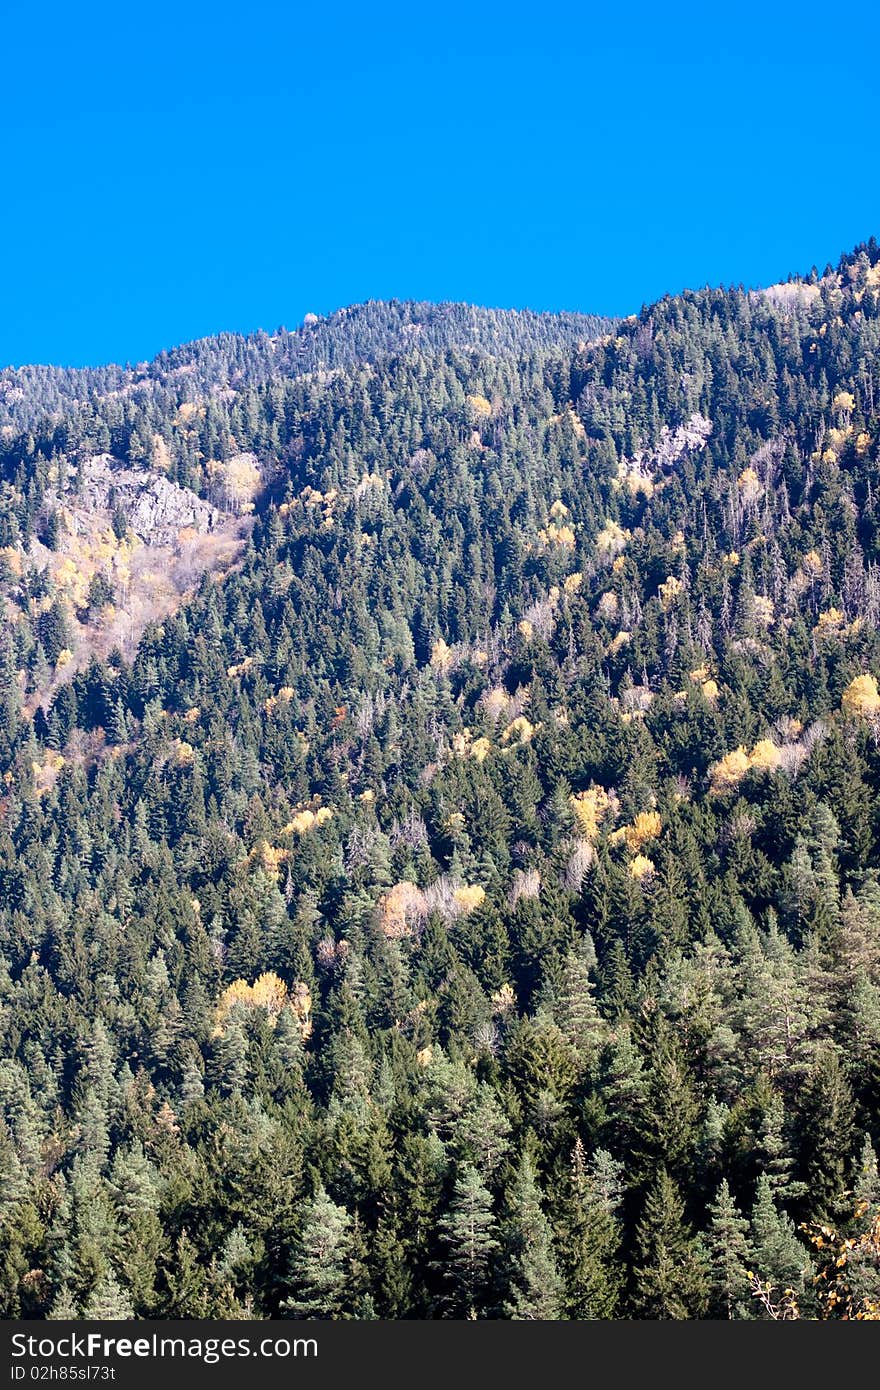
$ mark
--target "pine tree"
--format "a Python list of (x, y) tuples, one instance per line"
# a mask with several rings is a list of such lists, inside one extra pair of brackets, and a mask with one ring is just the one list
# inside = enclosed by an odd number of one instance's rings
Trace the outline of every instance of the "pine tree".
[(559, 1317), (562, 1292), (549, 1223), (543, 1211), (533, 1162), (528, 1154), (524, 1152), (507, 1200), (508, 1215), (504, 1224), (501, 1246), (501, 1257), (508, 1293), (503, 1306), (506, 1316), (519, 1320), (547, 1320)]
[(564, 1034), (576, 1049), (584, 1064), (591, 1064), (595, 1062), (607, 1034), (607, 1029), (594, 1000), (591, 970), (595, 968), (595, 952), (591, 939), (585, 938), (566, 958), (561, 991), (556, 1012), (557, 1020)]
[(624, 1283), (620, 1258), (621, 1232), (617, 1213), (620, 1202), (620, 1166), (607, 1151), (599, 1150), (587, 1161), (582, 1141), (578, 1137), (573, 1150), (568, 1172), (556, 1208), (559, 1260), (566, 1287), (564, 1305), (566, 1316), (578, 1320), (614, 1318)]
[(206, 1273), (198, 1258), (198, 1250), (185, 1229), (177, 1239), (174, 1255), (166, 1274), (167, 1290), (162, 1315), (174, 1319), (189, 1319), (206, 1317), (208, 1313), (208, 1291)]
[(87, 1320), (130, 1320), (134, 1316), (132, 1304), (127, 1294), (114, 1276), (108, 1272), (96, 1284), (89, 1295), (83, 1307), (83, 1318)]
[(644, 1104), (638, 1116), (639, 1131), (636, 1147), (636, 1160), (640, 1174), (651, 1174), (661, 1165), (677, 1183), (687, 1183), (690, 1177), (699, 1135), (699, 1103), (691, 1074), (682, 1051), (663, 1024), (648, 1043), (651, 1059)]
[(66, 1284), (62, 1284), (56, 1295), (46, 1316), (48, 1320), (78, 1320), (80, 1316), (79, 1311)]
[(750, 1315), (748, 1274), (753, 1263), (748, 1238), (748, 1223), (739, 1211), (725, 1178), (720, 1185), (714, 1202), (709, 1209), (710, 1218), (707, 1236), (707, 1248), (709, 1268), (709, 1311), (711, 1316), (728, 1319), (745, 1318)]
[(300, 1233), (290, 1252), (288, 1278), (291, 1294), (282, 1302), (282, 1308), (288, 1317), (330, 1319), (345, 1316), (346, 1298), (352, 1252), (352, 1221), (349, 1213), (330, 1199), (323, 1185), (319, 1185), (314, 1196), (306, 1203), (302, 1213)]
[(857, 1206), (863, 1206), (869, 1211), (876, 1211), (880, 1206), (880, 1176), (876, 1152), (869, 1138), (866, 1134), (857, 1164), (853, 1195)]
[(636, 1231), (636, 1261), (634, 1266), (631, 1302), (636, 1316), (649, 1319), (679, 1319), (698, 1318), (704, 1315), (707, 1302), (707, 1272), (704, 1258), (684, 1217), (684, 1206), (678, 1189), (665, 1169), (661, 1169), (648, 1193)]
[(499, 1247), (491, 1196), (472, 1165), (464, 1163), (457, 1174), (448, 1212), (439, 1223), (441, 1239), (447, 1250), (442, 1271), (449, 1290), (443, 1301), (447, 1316), (474, 1318), (487, 1315), (492, 1259)]
[(804, 1202), (815, 1216), (821, 1218), (832, 1214), (845, 1192), (849, 1165), (852, 1154), (854, 1105), (852, 1093), (835, 1049), (825, 1048), (817, 1060), (804, 1091), (799, 1119), (799, 1154), (798, 1175), (805, 1187)]
[(807, 1286), (811, 1270), (811, 1260), (805, 1247), (799, 1240), (793, 1223), (787, 1215), (777, 1209), (769, 1180), (764, 1174), (758, 1180), (755, 1202), (751, 1212), (750, 1237), (754, 1260), (754, 1271), (763, 1283), (772, 1285), (779, 1295), (789, 1289), (802, 1296)]

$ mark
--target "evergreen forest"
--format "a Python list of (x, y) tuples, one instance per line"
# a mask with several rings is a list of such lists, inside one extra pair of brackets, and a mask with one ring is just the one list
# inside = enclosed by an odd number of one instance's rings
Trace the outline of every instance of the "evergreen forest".
[[(132, 367), (0, 371), (0, 1313), (6, 1319), (877, 1319), (880, 1306), (880, 250), (873, 239), (827, 267), (762, 291), (711, 288), (668, 297), (623, 320), (408, 303), (369, 303), (277, 333), (209, 338)], [(179, 590), (157, 593), (175, 564)]]

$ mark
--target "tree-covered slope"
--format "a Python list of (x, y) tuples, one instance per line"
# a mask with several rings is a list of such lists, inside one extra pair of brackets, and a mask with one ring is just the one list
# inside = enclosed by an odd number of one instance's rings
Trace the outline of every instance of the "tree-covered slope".
[[(433, 340), (430, 331), (391, 355), (370, 352), (341, 319), (330, 373), (293, 366), (206, 395), (171, 354), (151, 390), (97, 399), (7, 447), (0, 828), (0, 1078), (4, 1311), (32, 1316), (660, 1317), (865, 1316), (876, 1310), (880, 1116), (880, 722), (876, 497), (880, 435), (880, 252), (872, 241), (824, 276), (762, 294), (709, 290), (660, 301), (591, 344), (560, 337)], [(117, 650), (43, 689), (32, 673), (65, 619), (65, 594), (27, 568), (62, 483), (103, 454), (163, 476), (215, 506), (237, 482), (231, 461), (252, 457), (261, 482), (239, 564), (146, 630), (132, 658)], [(230, 361), (265, 345), (230, 339)]]
[(39, 427), (42, 420), (118, 395), (146, 400), (157, 393), (167, 405), (166, 392), (177, 393), (180, 400), (191, 399), (195, 392), (220, 392), (263, 385), (283, 377), (344, 369), (416, 348), (429, 351), (453, 347), (465, 350), (508, 353), (536, 348), (572, 347), (613, 330), (613, 319), (577, 313), (540, 313), (528, 310), (496, 310), (459, 303), (436, 304), (410, 301), (370, 301), (321, 317), (310, 314), (297, 330), (247, 335), (228, 333), (189, 343), (137, 365), (75, 369), (40, 366), (0, 369), (0, 436), (10, 440), (19, 432)]

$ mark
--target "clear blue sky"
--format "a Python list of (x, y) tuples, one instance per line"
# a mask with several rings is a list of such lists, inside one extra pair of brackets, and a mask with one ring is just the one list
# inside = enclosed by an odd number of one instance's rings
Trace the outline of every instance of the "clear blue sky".
[(461, 299), (492, 305), (627, 313), (665, 292), (707, 283), (763, 283), (824, 263), (880, 229), (876, 101), (880, 6), (832, 9), (806, 0), (618, 4), (563, 0), (373, 3), (153, 0), (148, 4), (4, 0), (2, 77), (3, 183), (0, 248), (3, 277), (0, 364), (40, 361), (74, 365), (145, 358), (163, 347), (223, 329), (294, 327), (304, 315), (371, 298)]

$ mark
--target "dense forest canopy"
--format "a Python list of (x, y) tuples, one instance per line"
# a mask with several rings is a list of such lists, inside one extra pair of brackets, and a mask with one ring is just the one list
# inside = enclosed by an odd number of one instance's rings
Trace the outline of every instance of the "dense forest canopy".
[[(279, 335), (205, 340), (136, 369), (6, 371), (0, 458), (0, 1231), (0, 1294), (5, 1317), (758, 1318), (878, 1316), (880, 1236), (880, 635), (880, 248), (871, 240), (824, 273), (759, 292), (709, 289), (665, 299), (620, 322), (419, 305), (366, 305)], [(234, 563), (203, 569), (128, 650), (100, 646), (108, 609), (122, 603), (119, 557), (151, 545), (132, 531), (132, 476), (162, 484), (207, 530), (243, 516)], [(98, 457), (110, 481), (87, 573), (55, 564), (88, 508)]]

